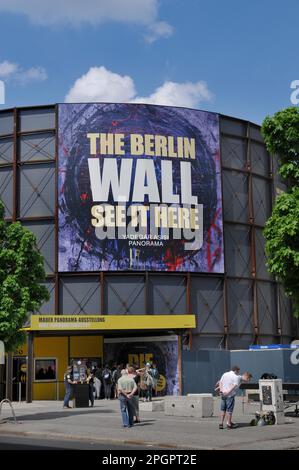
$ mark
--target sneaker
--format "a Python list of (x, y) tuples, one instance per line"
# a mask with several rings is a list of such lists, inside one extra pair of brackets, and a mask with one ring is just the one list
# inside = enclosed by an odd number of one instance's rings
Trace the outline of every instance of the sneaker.
[(66, 405), (64, 405), (63, 408), (65, 409), (66, 408), (71, 409), (71, 407)]
[(230, 423), (232, 424), (230, 425), (227, 424), (227, 429), (235, 429), (239, 427), (238, 424), (234, 423)]
[(224, 429), (223, 424), (219, 424), (219, 429)]

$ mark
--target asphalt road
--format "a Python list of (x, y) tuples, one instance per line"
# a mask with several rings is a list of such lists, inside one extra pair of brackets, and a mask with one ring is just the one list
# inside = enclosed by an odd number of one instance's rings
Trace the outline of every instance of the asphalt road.
[(71, 440), (67, 441), (67, 440), (42, 439), (29, 438), (25, 437), (5, 436), (0, 436), (0, 450), (7, 450), (11, 451), (16, 450), (83, 450), (149, 450), (153, 448), (149, 446), (116, 445), (104, 443), (104, 444), (96, 442), (86, 442)]

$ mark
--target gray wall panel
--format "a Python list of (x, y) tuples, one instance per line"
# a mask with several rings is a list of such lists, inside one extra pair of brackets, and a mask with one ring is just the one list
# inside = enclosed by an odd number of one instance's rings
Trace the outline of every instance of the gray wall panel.
[(60, 314), (77, 314), (84, 315), (82, 314), (95, 315), (100, 314), (100, 287), (99, 278), (95, 276), (87, 277), (65, 277), (60, 279), (60, 289), (59, 306)]
[(220, 131), (224, 133), (240, 136), (242, 136), (246, 137), (247, 131), (247, 122), (239, 120), (231, 119), (228, 117), (224, 116), (220, 116)]
[(0, 167), (0, 198), (2, 201), (5, 207), (5, 217), (7, 218), (11, 218), (13, 213), (13, 174), (12, 169), (3, 168), (1, 169)]
[(43, 216), (50, 216), (54, 215), (55, 201), (55, 168), (53, 164), (48, 164), (44, 165), (38, 165), (23, 167), (20, 170), (20, 217)]
[(251, 139), (254, 139), (262, 143), (263, 145), (264, 141), (264, 140), (261, 134), (260, 129), (261, 128), (251, 125), (250, 128), (250, 135)]
[(13, 153), (14, 149), (13, 140), (12, 138), (3, 138), (5, 139), (0, 139), (0, 164), (5, 164), (12, 163), (13, 159)]
[(237, 333), (243, 335), (252, 333), (253, 329), (252, 323), (253, 309), (253, 297), (252, 282), (247, 280), (228, 280), (227, 284), (228, 298), (229, 331), (229, 333)]
[[(254, 338), (253, 334), (249, 335), (243, 334), (236, 334), (234, 335), (229, 335), (228, 344), (228, 349), (233, 350), (237, 350), (248, 349), (250, 345), (254, 344)], [(232, 366), (237, 364), (232, 363)]]
[(21, 136), (19, 139), (19, 158), (21, 161), (50, 160), (55, 158), (55, 135), (52, 133), (44, 133), (46, 134), (31, 135), (33, 134)]
[(221, 378), (222, 374), (230, 369), (230, 351), (208, 350), (202, 350), (200, 351), (183, 351), (182, 356), (182, 370), (183, 394), (194, 393), (215, 393), (214, 390), (216, 382)]
[(13, 114), (11, 113), (2, 113), (1, 111), (0, 116), (0, 135), (11, 134), (13, 134), (14, 127), (13, 120)]
[(246, 140), (233, 137), (227, 136), (222, 135), (221, 140), (221, 157), (222, 165), (226, 167), (237, 169), (245, 169), (247, 165), (247, 144)]
[(220, 335), (209, 334), (211, 335), (205, 334), (199, 334), (195, 332), (195, 333), (192, 334), (192, 351), (195, 351), (205, 349), (219, 349), (224, 350), (224, 341), (225, 339), (223, 333), (220, 337)]
[(145, 285), (143, 276), (130, 276), (124, 277), (114, 276), (106, 276), (105, 293), (105, 305), (108, 314), (115, 315), (126, 315), (124, 314), (133, 315), (133, 314), (140, 315), (145, 314)]
[(253, 191), (253, 195), (254, 217), (255, 223), (259, 225), (265, 225), (266, 221), (271, 213), (271, 194), (270, 187), (268, 181), (257, 177), (253, 177), (253, 185), (252, 183)]
[(186, 313), (186, 291), (185, 278), (180, 276), (158, 276), (150, 275), (150, 281), (149, 285), (151, 310), (153, 314), (182, 314)]
[(250, 274), (250, 249), (249, 226), (225, 224), (225, 257), (227, 274), (233, 276), (244, 277), (248, 277)]
[(259, 329), (260, 335), (277, 335), (278, 333), (277, 306), (276, 301), (276, 295), (275, 288), (273, 284), (269, 282), (257, 282), (257, 293), (258, 307)]
[(270, 156), (267, 151), (264, 145), (253, 142), (251, 142), (250, 147), (251, 162), (252, 168), (252, 172), (267, 177), (271, 176), (270, 175)]
[(274, 351), (265, 350), (261, 351), (231, 351), (231, 365), (238, 365), (241, 369), (241, 371), (249, 371), (253, 375), (252, 382), (258, 382), (258, 381), (263, 373), (272, 373), (281, 378), (284, 376), (283, 369), (283, 356), (282, 351)]
[(44, 283), (44, 284), (48, 290), (50, 295), (50, 299), (49, 301), (44, 303), (36, 313), (39, 314), (50, 315), (54, 315), (55, 313), (55, 286), (54, 282), (50, 281), (48, 281)]
[(234, 171), (223, 170), (223, 197), (224, 219), (225, 220), (247, 223), (249, 218), (248, 203), (248, 175)]
[(196, 314), (196, 325), (197, 323), (196, 332), (205, 333), (223, 333), (224, 329), (223, 300), (223, 283), (222, 279), (212, 278), (204, 278), (201, 277), (197, 278), (193, 278), (191, 285), (191, 307), (192, 313)]
[(45, 109), (19, 110), (19, 125), (21, 132), (37, 130), (50, 129), (55, 127), (55, 109), (43, 108)]
[(55, 227), (53, 223), (47, 221), (39, 222), (22, 222), (24, 226), (35, 234), (37, 242), (37, 246), (40, 252), (43, 256), (45, 261), (45, 269), (47, 273), (52, 273), (55, 269)]

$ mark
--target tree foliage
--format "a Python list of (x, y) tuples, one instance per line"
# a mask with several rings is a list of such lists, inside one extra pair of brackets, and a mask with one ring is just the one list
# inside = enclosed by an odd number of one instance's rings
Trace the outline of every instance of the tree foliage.
[(267, 117), (264, 121), (262, 127), (262, 132), (268, 151), (273, 154), (278, 154), (280, 159), (280, 166), (279, 173), (286, 181), (288, 189), (277, 198), (271, 215), (267, 222), (264, 230), (264, 234), (266, 239), (266, 251), (268, 259), (268, 267), (270, 272), (283, 282), (285, 288), (286, 294), (292, 298), (295, 316), (299, 316), (299, 109), (291, 107), (277, 113), (272, 117)]
[(262, 134), (268, 151), (272, 154), (277, 154), (280, 159), (280, 167), (279, 172), (283, 179), (289, 179), (289, 181), (291, 186), (299, 184), (299, 108), (294, 107), (290, 107), (278, 112), (272, 117), (266, 117), (262, 125)]
[(5, 344), (6, 350), (11, 351), (24, 341), (24, 333), (20, 330), (24, 325), (28, 318), (28, 314), (38, 309), (44, 301), (49, 300), (49, 293), (45, 286), (40, 284), (45, 279), (45, 275), (43, 258), (38, 251), (36, 247), (36, 240), (34, 234), (25, 228), (18, 222), (9, 224), (4, 221), (4, 206), (0, 200), (0, 338)]

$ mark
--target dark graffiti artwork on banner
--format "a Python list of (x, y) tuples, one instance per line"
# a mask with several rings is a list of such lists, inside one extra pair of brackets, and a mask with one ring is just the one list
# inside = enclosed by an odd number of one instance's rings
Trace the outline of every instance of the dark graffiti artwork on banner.
[(68, 272), (122, 270), (181, 271), (223, 273), (224, 268), (219, 129), (219, 118), (218, 114), (181, 108), (145, 105), (123, 104), (60, 104), (59, 109), (59, 174), (58, 191), (59, 213), (59, 270)]

